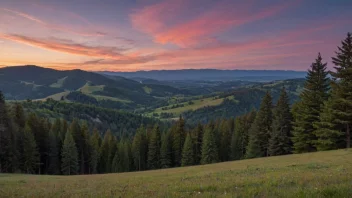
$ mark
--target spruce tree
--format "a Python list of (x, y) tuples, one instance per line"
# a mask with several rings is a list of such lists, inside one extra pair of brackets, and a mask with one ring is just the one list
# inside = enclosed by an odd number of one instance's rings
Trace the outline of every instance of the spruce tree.
[(110, 130), (107, 130), (107, 131), (104, 136), (104, 138), (101, 146), (101, 150), (99, 164), (99, 172), (102, 173), (107, 173), (111, 172), (111, 169), (112, 161), (115, 155), (116, 149), (116, 140), (114, 136), (112, 134)]
[(215, 163), (219, 161), (218, 153), (218, 149), (215, 138), (215, 134), (214, 127), (210, 124), (208, 124), (207, 128), (206, 126), (205, 132), (203, 138), (202, 151), (202, 155), (201, 164), (208, 164)]
[(197, 126), (194, 131), (194, 148), (195, 154), (194, 152), (195, 158), (195, 164), (200, 164), (201, 159), (202, 155), (202, 144), (203, 136), (204, 132), (203, 127), (200, 122), (199, 124), (198, 122)]
[(172, 156), (171, 154), (172, 150), (171, 145), (171, 141), (170, 132), (168, 132), (164, 134), (162, 138), (160, 154), (160, 162), (161, 168), (168, 168), (172, 167)]
[(243, 158), (245, 154), (245, 149), (246, 145), (244, 135), (245, 137), (244, 125), (243, 120), (244, 122), (244, 117), (240, 117), (240, 116), (235, 119), (235, 128), (233, 133), (232, 134), (230, 146), (231, 158), (233, 160), (238, 160)]
[(281, 94), (274, 111), (273, 122), (271, 137), (269, 141), (269, 155), (273, 156), (277, 155), (281, 155), (290, 154), (291, 152), (292, 145), (291, 140), (291, 131), (292, 127), (291, 125), (292, 121), (292, 117), (289, 104), (289, 99), (285, 88), (283, 88), (281, 92)]
[(48, 153), (49, 159), (48, 172), (51, 174), (58, 175), (60, 172), (60, 161), (59, 154), (60, 154), (58, 142), (58, 138), (53, 130), (51, 130), (49, 134), (49, 155)]
[(145, 130), (143, 126), (141, 126), (137, 131), (133, 139), (132, 148), (132, 152), (135, 168), (135, 170), (140, 170), (138, 171), (145, 170), (146, 168), (146, 158), (147, 160), (146, 153), (147, 145), (145, 133)]
[(158, 169), (160, 166), (160, 154), (161, 142), (161, 138), (160, 129), (158, 125), (155, 125), (155, 126), (151, 135), (149, 144), (148, 149), (148, 168), (151, 169)]
[(333, 97), (330, 97), (329, 100), (324, 103), (324, 106), (321, 113), (320, 114), (320, 120), (317, 122), (315, 124), (316, 131), (315, 132), (317, 139), (314, 143), (318, 151), (331, 150), (345, 147), (346, 145), (345, 139), (343, 131), (343, 128), (340, 123), (337, 122), (337, 118), (336, 120), (335, 118), (333, 106), (334, 101)]
[(62, 149), (61, 168), (61, 170), (62, 174), (67, 175), (73, 175), (78, 174), (79, 164), (78, 157), (78, 153), (76, 145), (72, 135), (70, 132), (67, 132), (65, 136), (65, 138)]
[(251, 158), (268, 156), (270, 134), (272, 130), (272, 98), (269, 92), (267, 92), (263, 99), (259, 110), (257, 114), (254, 122), (251, 127), (249, 134), (249, 140), (246, 151), (246, 158)]
[(301, 101), (296, 105), (296, 109), (294, 111), (293, 134), (293, 138), (292, 138), (294, 150), (295, 153), (310, 152), (316, 150), (314, 143), (317, 139), (314, 133), (315, 129), (316, 130), (313, 124), (314, 123), (319, 121), (319, 117), (324, 101), (328, 100), (329, 82), (328, 73), (326, 70), (326, 65), (328, 64), (322, 62), (322, 58), (319, 52), (317, 58), (309, 70), (307, 75), (305, 84), (304, 89), (300, 95)]
[(81, 141), (80, 139), (81, 149), (79, 155), (80, 155), (79, 160), (80, 158), (80, 173), (83, 174), (87, 173), (89, 168), (89, 140), (90, 136), (89, 135), (89, 130), (88, 125), (85, 121), (82, 125), (81, 130)]
[(119, 148), (118, 148), (115, 153), (114, 156), (111, 167), (112, 167), (111, 170), (112, 168), (111, 172), (116, 173), (120, 171), (119, 168), (120, 159), (119, 156)]
[(26, 124), (24, 129), (23, 140), (22, 158), (21, 161), (23, 171), (24, 171), (29, 174), (34, 173), (38, 168), (39, 158), (39, 154), (35, 139), (28, 124)]
[(100, 143), (99, 145), (100, 136), (98, 130), (95, 128), (91, 137), (90, 136), (89, 145), (89, 163), (90, 171), (88, 172), (95, 174), (97, 173), (97, 168), (99, 160), (100, 154)]
[(185, 122), (181, 115), (180, 117), (177, 123), (176, 122), (176, 126), (175, 130), (173, 130), (172, 138), (173, 142), (172, 141), (173, 154), (175, 166), (180, 166), (181, 164), (182, 154), (183, 146), (185, 139), (185, 128), (184, 130)]
[(335, 71), (331, 72), (333, 78), (332, 87), (334, 95), (332, 96), (333, 100), (332, 109), (333, 107), (333, 114), (335, 118), (336, 122), (343, 126), (343, 131), (345, 135), (346, 148), (351, 148), (351, 139), (352, 117), (352, 37), (351, 33), (348, 33), (346, 39), (342, 40), (340, 48), (339, 46), (335, 56), (332, 59), (335, 66)]
[(193, 144), (192, 139), (190, 133), (188, 133), (186, 137), (186, 138), (183, 149), (182, 156), (182, 166), (189, 166), (194, 165), (194, 157)]
[(13, 147), (12, 142), (13, 144), (12, 133), (10, 123), (10, 119), (8, 113), (5, 102), (5, 98), (0, 90), (0, 173), (3, 172), (11, 172), (12, 170), (13, 149)]
[(232, 134), (230, 126), (227, 120), (222, 120), (219, 127), (219, 133), (221, 134), (220, 138), (219, 151), (219, 155), (220, 161), (227, 161), (229, 160), (230, 150), (231, 140)]

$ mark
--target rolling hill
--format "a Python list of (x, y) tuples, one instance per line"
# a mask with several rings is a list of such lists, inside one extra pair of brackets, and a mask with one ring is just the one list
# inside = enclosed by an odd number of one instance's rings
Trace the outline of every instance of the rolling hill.
[(96, 73), (79, 70), (61, 71), (33, 66), (18, 66), (14, 67), (0, 68), (0, 90), (2, 90), (8, 100), (42, 99), (50, 98), (57, 99), (65, 99), (72, 92), (79, 92), (100, 101), (103, 100), (112, 101), (116, 103), (124, 104), (129, 103), (134, 106), (141, 104), (142, 105), (149, 104), (157, 100), (156, 97), (164, 97), (179, 94), (192, 94), (187, 91), (164, 85), (156, 85), (150, 84), (146, 85), (139, 82), (121, 77), (114, 77), (110, 78)]

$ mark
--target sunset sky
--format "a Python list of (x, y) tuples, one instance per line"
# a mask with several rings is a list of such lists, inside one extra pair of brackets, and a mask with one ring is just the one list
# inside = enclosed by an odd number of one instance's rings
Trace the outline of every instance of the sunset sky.
[(0, 67), (31, 64), (58, 69), (80, 69), (96, 71), (122, 71), (203, 68), (232, 69), (267, 69), (290, 70), (306, 70), (320, 51), (325, 62), (329, 62), (340, 42), (352, 28), (352, 0), (205, 0), (59, 0), (0, 0)]

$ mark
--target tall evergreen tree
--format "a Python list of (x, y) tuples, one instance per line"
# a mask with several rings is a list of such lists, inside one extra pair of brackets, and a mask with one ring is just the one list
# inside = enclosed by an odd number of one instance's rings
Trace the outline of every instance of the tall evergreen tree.
[(210, 123), (205, 129), (205, 132), (203, 138), (202, 151), (202, 155), (201, 164), (206, 164), (215, 163), (219, 161), (218, 152), (218, 148), (216, 143), (215, 136), (214, 126)]
[(80, 170), (81, 174), (83, 174), (88, 173), (89, 165), (89, 140), (90, 136), (89, 135), (89, 130), (88, 125), (85, 121), (82, 125), (81, 130), (81, 139), (80, 141), (81, 145), (81, 149), (79, 154), (80, 164)]
[(283, 88), (281, 92), (281, 94), (274, 111), (273, 122), (271, 137), (269, 141), (269, 155), (273, 156), (277, 155), (281, 155), (290, 154), (292, 146), (291, 139), (292, 135), (291, 134), (292, 125), (291, 127), (292, 119), (292, 117), (289, 104), (289, 99), (285, 88)]
[(227, 161), (229, 160), (230, 150), (231, 138), (232, 132), (230, 127), (232, 126), (230, 124), (229, 126), (228, 120), (222, 120), (220, 124), (219, 130), (221, 135), (219, 147), (219, 155), (220, 161)]
[(163, 135), (161, 143), (160, 158), (160, 162), (161, 168), (168, 168), (172, 167), (172, 158), (171, 151), (172, 153), (171, 142), (171, 138), (170, 133), (172, 132), (168, 132)]
[(317, 122), (315, 124), (316, 131), (315, 132), (317, 139), (314, 143), (318, 151), (331, 150), (345, 147), (346, 145), (345, 139), (343, 131), (343, 126), (341, 126), (340, 122), (339, 124), (335, 118), (333, 106), (334, 101), (333, 97), (330, 97), (329, 100), (324, 103), (324, 106), (321, 113), (320, 114), (320, 120)]
[(151, 169), (156, 169), (160, 167), (160, 154), (161, 142), (161, 138), (160, 129), (158, 125), (155, 125), (155, 126), (151, 135), (149, 144), (148, 149), (148, 168)]
[(90, 136), (89, 145), (89, 169), (90, 171), (88, 172), (95, 174), (97, 173), (97, 168), (99, 160), (100, 154), (100, 143), (99, 145), (100, 136), (98, 130), (95, 128), (91, 137)]
[(0, 92), (0, 172), (10, 172), (12, 171), (13, 155), (13, 141), (12, 130), (10, 124), (10, 118), (8, 114), (7, 108), (5, 103), (5, 99), (1, 91)]
[(231, 153), (231, 159), (234, 160), (238, 160), (243, 158), (245, 154), (245, 147), (248, 145), (245, 143), (245, 139), (244, 122), (244, 117), (240, 116), (235, 119), (235, 128), (233, 133), (232, 134), (230, 147)]
[(135, 170), (140, 170), (138, 171), (145, 170), (146, 168), (146, 162), (147, 158), (146, 154), (147, 144), (145, 133), (145, 130), (143, 126), (141, 126), (137, 131), (133, 139), (132, 148), (132, 152), (135, 168)]
[(176, 125), (175, 131), (174, 129), (173, 131), (172, 138), (173, 142), (172, 146), (173, 150), (174, 162), (175, 166), (180, 166), (181, 164), (182, 154), (183, 146), (185, 139), (185, 130), (184, 125), (185, 127), (185, 122), (181, 115)]
[(293, 137), (292, 139), (294, 147), (294, 152), (297, 153), (308, 152), (315, 151), (314, 141), (317, 139), (314, 133), (315, 129), (316, 130), (313, 124), (314, 123), (319, 121), (319, 115), (324, 102), (328, 99), (329, 83), (328, 73), (326, 70), (326, 65), (328, 64), (322, 62), (322, 58), (319, 52), (317, 58), (308, 71), (305, 84), (304, 89), (300, 95), (301, 100), (294, 111), (293, 133)]
[(116, 139), (112, 134), (110, 130), (109, 130), (105, 133), (104, 138), (101, 146), (101, 150), (99, 164), (99, 172), (102, 173), (107, 173), (111, 172), (111, 168), (112, 162), (116, 152), (116, 148), (117, 142), (116, 144)]
[(52, 174), (56, 175), (60, 173), (60, 160), (59, 156), (60, 152), (58, 143), (58, 136), (56, 136), (54, 131), (52, 129), (49, 134), (49, 154), (48, 152), (49, 160), (48, 171), (51, 175)]
[(65, 136), (64, 145), (63, 143), (62, 152), (61, 170), (62, 174), (67, 175), (73, 175), (78, 174), (79, 170), (78, 152), (76, 147), (75, 142), (73, 138), (72, 133), (68, 132), (67, 132)]
[(31, 173), (35, 173), (36, 168), (37, 169), (39, 161), (39, 153), (37, 147), (36, 142), (29, 126), (30, 125), (25, 125), (25, 127), (23, 137), (23, 144), (22, 157), (21, 161), (23, 171), (24, 171), (29, 174)]
[(352, 37), (351, 33), (348, 33), (346, 38), (342, 42), (336, 53), (336, 56), (332, 58), (333, 62), (335, 65), (335, 71), (330, 73), (334, 79), (332, 83), (333, 93), (333, 105), (332, 103), (333, 110), (333, 114), (336, 120), (339, 124), (343, 125), (343, 130), (345, 135), (346, 143), (346, 148), (351, 148), (351, 139), (352, 117)]
[(202, 155), (202, 144), (203, 136), (204, 132), (203, 127), (200, 122), (199, 124), (198, 122), (197, 126), (194, 131), (194, 146), (195, 164), (200, 164), (201, 159)]
[(192, 139), (190, 133), (188, 133), (186, 137), (186, 138), (183, 149), (182, 156), (182, 166), (189, 166), (194, 165), (194, 157), (193, 146)]
[(257, 114), (254, 122), (251, 127), (249, 134), (249, 140), (246, 151), (246, 158), (251, 158), (268, 156), (269, 152), (268, 153), (270, 134), (272, 130), (272, 98), (269, 92), (267, 92), (263, 99), (259, 110)]

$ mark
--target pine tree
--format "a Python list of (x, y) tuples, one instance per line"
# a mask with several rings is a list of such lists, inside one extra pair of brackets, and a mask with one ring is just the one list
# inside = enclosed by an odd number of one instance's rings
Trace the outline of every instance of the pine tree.
[(175, 166), (180, 166), (181, 164), (182, 154), (183, 146), (185, 139), (185, 128), (184, 130), (185, 122), (181, 115), (180, 117), (177, 123), (176, 122), (176, 127), (174, 131), (173, 129), (172, 138), (173, 142), (172, 143), (174, 162)]
[(168, 168), (172, 167), (172, 158), (171, 151), (172, 153), (171, 142), (171, 138), (170, 133), (172, 132), (167, 132), (162, 138), (160, 154), (160, 162), (161, 168)]
[(76, 147), (75, 142), (72, 136), (72, 133), (68, 132), (67, 131), (62, 149), (62, 153), (61, 170), (62, 174), (67, 175), (73, 175), (78, 174), (79, 165), (78, 158), (78, 152)]
[(89, 147), (89, 163), (90, 171), (88, 172), (95, 174), (97, 173), (97, 168), (100, 155), (99, 150), (100, 152), (100, 147), (99, 140), (101, 139), (99, 133), (97, 129), (95, 128), (91, 137), (90, 136)]
[(244, 125), (243, 120), (244, 122), (244, 117), (237, 117), (235, 120), (235, 128), (233, 133), (232, 134), (230, 147), (231, 155), (231, 159), (234, 160), (238, 160), (243, 158), (245, 154), (245, 150), (246, 144), (244, 140), (245, 133), (244, 129)]
[(12, 167), (13, 171), (17, 171), (19, 170), (21, 154), (21, 147), (23, 139), (23, 135), (26, 120), (25, 117), (23, 107), (21, 104), (16, 102), (13, 107), (12, 110), (12, 118), (13, 122), (12, 127), (12, 146), (13, 150)]
[(345, 136), (346, 148), (351, 148), (351, 139), (352, 117), (352, 37), (351, 33), (348, 33), (346, 39), (342, 41), (341, 45), (336, 53), (336, 56), (332, 58), (334, 65), (335, 72), (331, 72), (331, 74), (334, 79), (332, 83), (332, 87), (334, 95), (332, 96), (333, 100), (333, 105), (332, 103), (333, 110), (332, 112), (336, 120), (339, 124), (343, 125), (343, 129)]
[(326, 70), (326, 65), (328, 64), (322, 62), (322, 58), (319, 52), (317, 59), (312, 64), (307, 76), (303, 91), (300, 95), (301, 101), (296, 105), (296, 109), (294, 110), (293, 135), (292, 139), (295, 153), (309, 152), (317, 150), (316, 149), (313, 142), (317, 139), (314, 133), (315, 129), (316, 130), (313, 124), (314, 123), (319, 121), (319, 115), (324, 102), (328, 99), (329, 83), (328, 73)]
[(99, 172), (102, 173), (107, 173), (111, 172), (111, 168), (112, 162), (116, 152), (116, 148), (117, 142), (116, 144), (116, 139), (112, 134), (110, 130), (109, 130), (105, 133), (103, 142), (101, 146), (101, 150), (99, 163)]
[(23, 150), (21, 162), (23, 171), (24, 171), (29, 174), (31, 173), (35, 173), (36, 168), (37, 169), (39, 161), (39, 154), (36, 142), (29, 126), (30, 125), (25, 125), (25, 127), (23, 137), (23, 147), (22, 152)]
[(146, 158), (147, 160), (146, 153), (147, 145), (145, 133), (145, 130), (143, 126), (141, 126), (138, 130), (137, 128), (137, 132), (133, 139), (132, 148), (132, 152), (135, 168), (135, 170), (139, 170), (139, 171), (147, 169), (146, 168)]
[(208, 164), (215, 163), (219, 161), (217, 144), (216, 144), (214, 128), (213, 128), (212, 124), (210, 124), (206, 127), (205, 132), (203, 138), (202, 151), (202, 155), (201, 164)]
[(321, 113), (320, 114), (320, 118), (319, 122), (316, 122), (315, 125), (316, 130), (315, 133), (317, 137), (317, 139), (314, 143), (318, 151), (331, 150), (335, 149), (342, 148), (346, 146), (345, 139), (343, 131), (343, 127), (337, 122), (336, 121), (333, 108), (333, 97), (330, 97), (329, 100), (324, 103), (324, 107)]
[(148, 149), (148, 168), (151, 169), (158, 169), (160, 166), (160, 155), (161, 141), (161, 137), (160, 130), (158, 125), (155, 125), (155, 126), (151, 135), (149, 144)]
[(267, 92), (263, 99), (259, 110), (257, 114), (254, 122), (251, 127), (249, 134), (249, 140), (246, 151), (246, 158), (251, 158), (268, 156), (268, 148), (269, 144), (270, 134), (272, 130), (272, 98), (269, 92)]
[(292, 120), (292, 116), (290, 111), (289, 100), (287, 93), (285, 88), (283, 88), (281, 92), (281, 94), (274, 111), (274, 115), (272, 131), (270, 140), (269, 141), (269, 155), (273, 156), (277, 155), (281, 155), (290, 154), (291, 152), (292, 145), (291, 140), (291, 133), (292, 125), (291, 127)]
[(5, 98), (0, 90), (0, 173), (3, 172), (11, 172), (12, 170), (13, 148), (12, 142), (13, 144), (12, 133), (10, 123), (10, 119), (8, 113), (5, 102)]
[(199, 122), (197, 125), (197, 126), (194, 131), (194, 148), (195, 154), (194, 152), (195, 158), (195, 164), (200, 164), (201, 159), (202, 155), (201, 153), (202, 151), (202, 144), (203, 136), (204, 132), (203, 127)]
[(220, 125), (219, 128), (221, 136), (220, 136), (219, 153), (220, 161), (227, 161), (229, 160), (230, 150), (231, 138), (231, 134), (232, 134), (230, 126), (228, 122), (230, 122), (227, 120), (222, 120)]
[(190, 133), (188, 133), (186, 137), (186, 138), (183, 149), (182, 156), (182, 166), (189, 166), (194, 165), (194, 157), (193, 146), (192, 139)]
[(88, 172), (89, 166), (89, 140), (90, 136), (89, 135), (89, 130), (88, 125), (85, 121), (82, 125), (81, 130), (81, 141), (80, 139), (81, 149), (79, 155), (80, 155), (79, 160), (80, 158), (80, 170), (81, 174), (84, 174)]
[(119, 172), (119, 165), (120, 161), (119, 152), (119, 148), (118, 148), (115, 153), (114, 156), (111, 167), (112, 167), (111, 170), (112, 168), (111, 172), (115, 173)]
[(75, 144), (77, 148), (79, 164), (79, 172), (82, 173), (82, 163), (85, 163), (83, 162), (82, 161), (82, 154), (84, 151), (84, 141), (82, 136), (81, 127), (79, 123), (79, 120), (75, 118), (72, 122), (69, 127), (69, 131), (72, 135), (73, 138), (75, 142)]
[(53, 130), (51, 130), (49, 134), (49, 155), (48, 153), (49, 159), (48, 171), (51, 175), (52, 174), (56, 175), (60, 173), (60, 161), (59, 154), (60, 154), (58, 142), (58, 138)]

